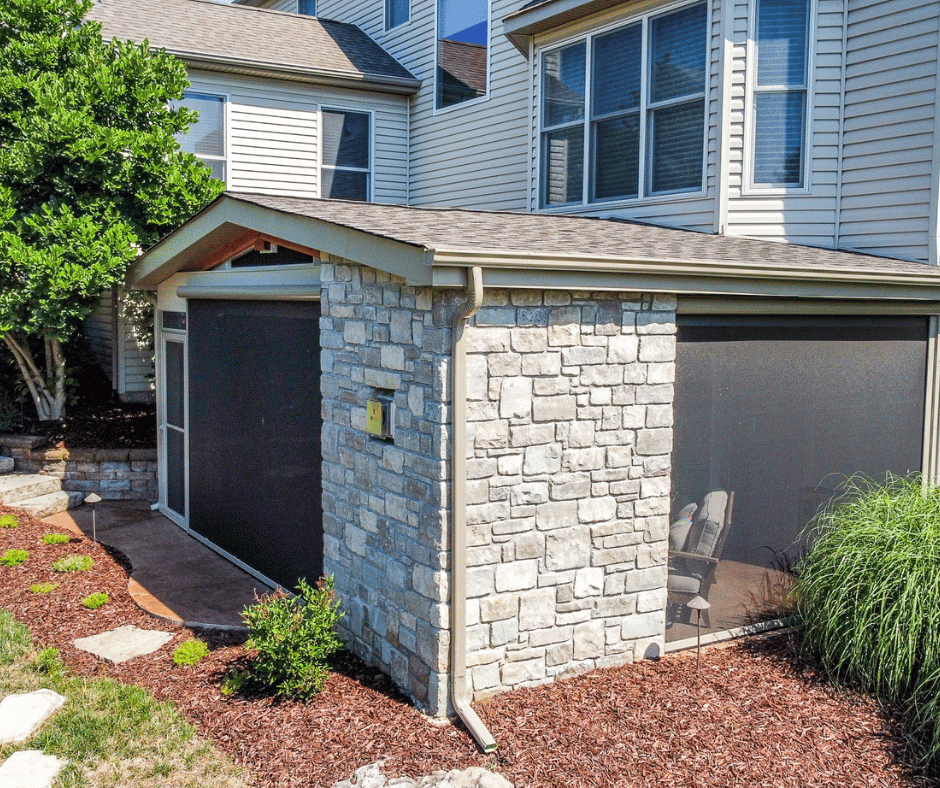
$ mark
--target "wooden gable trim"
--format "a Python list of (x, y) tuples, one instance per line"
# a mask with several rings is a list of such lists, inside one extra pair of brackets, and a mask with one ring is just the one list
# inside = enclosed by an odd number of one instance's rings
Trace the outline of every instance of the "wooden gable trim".
[(208, 270), (216, 267), (250, 250), (262, 251), (267, 243), (290, 249), (297, 252), (310, 255), (316, 260), (320, 260), (320, 251), (311, 248), (255, 231), (250, 230), (243, 233), (227, 244), (201, 259), (194, 270)]

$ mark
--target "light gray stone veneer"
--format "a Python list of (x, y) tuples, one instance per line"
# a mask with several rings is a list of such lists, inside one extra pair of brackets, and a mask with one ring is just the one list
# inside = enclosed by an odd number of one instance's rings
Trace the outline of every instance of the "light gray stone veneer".
[[(660, 653), (664, 624), (675, 345), (675, 299), (667, 296), (487, 290), (483, 309), (468, 325), (468, 405), (468, 663), (475, 697)], [(322, 266), (322, 343), (324, 563), (347, 613), (341, 625), (350, 647), (370, 663), (381, 667), (429, 714), (447, 713), (449, 668), (450, 372), (453, 316), (462, 293), (415, 288), (373, 269), (326, 257)], [(393, 393), (394, 440), (379, 440), (366, 434), (366, 402), (383, 392)]]
[(675, 298), (626, 294), (490, 291), (468, 334), (468, 563), (468, 663), (475, 697), (661, 653), (664, 624), (675, 347)]

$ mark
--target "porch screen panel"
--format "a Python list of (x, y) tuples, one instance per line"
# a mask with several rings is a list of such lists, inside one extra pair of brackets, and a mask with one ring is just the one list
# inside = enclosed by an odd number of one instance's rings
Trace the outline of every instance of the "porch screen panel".
[(713, 608), (711, 629), (739, 627), (760, 606), (764, 568), (784, 566), (798, 557), (800, 531), (821, 505), (829, 502), (844, 479), (857, 473), (883, 480), (886, 473), (903, 474), (921, 470), (926, 382), (928, 319), (915, 317), (775, 317), (679, 316), (678, 329), (672, 512), (674, 522), (684, 506), (700, 504), (711, 491), (734, 492), (731, 520), (711, 596), (728, 597), (737, 582), (740, 607), (730, 618)]
[(314, 581), (322, 572), (321, 450), (319, 304), (307, 302), (193, 301), (189, 305), (190, 409), (190, 528), (286, 588), (294, 588), (300, 576)]

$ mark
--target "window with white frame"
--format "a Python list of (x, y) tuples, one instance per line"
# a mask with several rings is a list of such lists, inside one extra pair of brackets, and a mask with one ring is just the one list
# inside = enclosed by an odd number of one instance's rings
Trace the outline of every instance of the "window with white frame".
[(320, 195), (324, 198), (367, 201), (371, 198), (371, 117), (370, 113), (330, 109), (321, 112), (321, 144)]
[(316, 0), (298, 0), (298, 14), (312, 16), (316, 16)]
[(386, 0), (385, 11), (385, 29), (389, 30), (409, 21), (409, 0)]
[(226, 181), (225, 116), (225, 100), (223, 96), (187, 91), (181, 101), (174, 102), (174, 107), (182, 106), (198, 112), (198, 120), (191, 125), (188, 133), (177, 135), (177, 139), (183, 151), (194, 154), (212, 169), (213, 178)]
[(437, 32), (436, 107), (443, 108), (478, 98), (486, 95), (488, 80), (489, 0), (437, 0)]
[(756, 187), (803, 187), (805, 179), (806, 122), (808, 89), (809, 11), (810, 0), (757, 0), (754, 39), (756, 70), (753, 85), (753, 157), (752, 184)]
[(543, 52), (541, 59), (541, 203), (542, 207), (631, 199), (667, 194), (702, 191), (706, 138), (707, 36), (707, 4), (697, 3), (665, 14), (645, 16), (628, 25)]

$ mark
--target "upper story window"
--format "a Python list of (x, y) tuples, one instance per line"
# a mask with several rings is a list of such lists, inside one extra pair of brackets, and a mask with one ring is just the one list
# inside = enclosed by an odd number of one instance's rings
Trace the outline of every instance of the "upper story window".
[(331, 109), (322, 111), (321, 118), (322, 137), (321, 142), (320, 195), (324, 198), (369, 201), (371, 194), (371, 115), (367, 113)]
[(316, 16), (316, 0), (298, 0), (298, 14), (312, 16)]
[(409, 0), (386, 0), (385, 9), (385, 29), (389, 30), (409, 21)]
[(489, 0), (437, 0), (437, 89), (436, 106), (442, 108), (485, 96), (487, 92), (488, 76)]
[(756, 66), (753, 90), (753, 185), (760, 187), (800, 187), (804, 186), (808, 79), (809, 0), (757, 0), (755, 40)]
[(225, 120), (225, 97), (216, 95), (186, 91), (182, 100), (173, 104), (177, 106), (184, 106), (199, 113), (198, 119), (190, 128), (188, 134), (178, 135), (177, 139), (183, 151), (194, 154), (211, 168), (213, 177), (222, 180), (226, 180)]
[(596, 34), (541, 55), (541, 173), (540, 204), (545, 207), (701, 191), (704, 178), (707, 68), (707, 4), (699, 3), (660, 16), (647, 16), (614, 31)]

